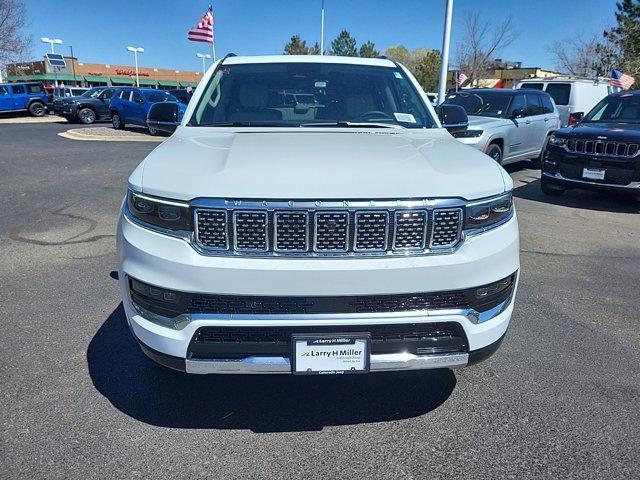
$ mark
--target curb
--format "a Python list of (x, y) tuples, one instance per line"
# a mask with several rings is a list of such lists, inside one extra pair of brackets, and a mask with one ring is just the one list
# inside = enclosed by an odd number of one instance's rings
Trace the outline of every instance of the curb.
[(46, 115), (42, 117), (21, 116), (19, 117), (10, 117), (0, 116), (0, 124), (30, 124), (53, 123), (67, 123), (64, 118), (52, 115)]
[(122, 142), (163, 142), (168, 137), (156, 137), (148, 135), (139, 134), (139, 136), (115, 136), (91, 135), (80, 133), (83, 129), (71, 129), (57, 134), (60, 136), (71, 140), (88, 141)]

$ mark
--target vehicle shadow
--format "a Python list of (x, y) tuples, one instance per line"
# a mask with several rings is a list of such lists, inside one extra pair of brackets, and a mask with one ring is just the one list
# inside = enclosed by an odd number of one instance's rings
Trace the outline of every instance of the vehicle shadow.
[(327, 426), (389, 421), (410, 418), (425, 414), (435, 409), (446, 401), (456, 386), (456, 377), (449, 369), (408, 372), (382, 373), (337, 377), (303, 377), (288, 375), (189, 375), (157, 366), (143, 354), (129, 332), (122, 303), (111, 314), (97, 332), (89, 344), (87, 358), (89, 373), (95, 387), (120, 411), (142, 422), (161, 427), (182, 428), (246, 429), (256, 432), (317, 431)]
[(518, 198), (549, 204), (581, 209), (619, 213), (626, 213), (635, 214), (640, 213), (640, 201), (632, 196), (622, 194), (573, 189), (568, 190), (561, 196), (552, 196), (543, 194), (540, 185), (540, 179), (536, 177), (535, 179), (520, 179), (518, 183), (525, 183), (514, 188), (513, 195)]

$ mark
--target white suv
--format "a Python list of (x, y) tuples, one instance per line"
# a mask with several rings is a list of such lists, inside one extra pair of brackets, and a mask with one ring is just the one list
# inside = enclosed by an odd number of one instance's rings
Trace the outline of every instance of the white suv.
[[(311, 374), (461, 367), (484, 359), (497, 349), (505, 335), (512, 312), (519, 271), (519, 239), (510, 176), (488, 156), (455, 140), (441, 124), (420, 86), (406, 68), (389, 60), (310, 56), (230, 57), (216, 63), (199, 85), (182, 119), (175, 104), (155, 104), (149, 114), (149, 124), (176, 132), (148, 156), (131, 175), (118, 227), (119, 280), (130, 330), (146, 354), (160, 364), (190, 373), (280, 373)], [(439, 113), (452, 130), (463, 128), (466, 115), (459, 106), (445, 106)], [(314, 101), (290, 102), (290, 95), (301, 95)]]

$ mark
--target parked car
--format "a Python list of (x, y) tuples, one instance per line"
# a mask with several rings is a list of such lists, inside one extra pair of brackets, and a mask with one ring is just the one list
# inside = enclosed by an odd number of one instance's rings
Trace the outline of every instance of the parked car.
[[(495, 352), (505, 335), (513, 307), (519, 268), (518, 226), (512, 200), (512, 180), (505, 170), (481, 152), (455, 140), (441, 124), (422, 89), (407, 68), (385, 59), (288, 55), (263, 57), (227, 57), (207, 73), (181, 121), (177, 103), (161, 102), (150, 107), (147, 123), (174, 134), (149, 154), (130, 176), (117, 233), (119, 279), (128, 325), (144, 352), (156, 362), (190, 373), (228, 373), (341, 374), (396, 370), (463, 367), (479, 361)], [(464, 130), (467, 116), (459, 105), (443, 105), (438, 113), (452, 131)], [(283, 90), (306, 94), (318, 102), (306, 102), (314, 117), (284, 103)]]
[(186, 105), (188, 104), (193, 94), (194, 89), (177, 89), (175, 90), (170, 90), (169, 93), (173, 96), (180, 102)]
[(629, 192), (640, 196), (640, 91), (611, 94), (598, 103), (577, 125), (557, 130), (552, 136), (548, 144), (542, 168), (541, 187), (543, 192), (550, 195), (561, 195), (566, 189), (573, 188)]
[(516, 88), (535, 89), (545, 91), (553, 98), (560, 115), (561, 126), (565, 126), (577, 123), (583, 114), (589, 111), (601, 100), (608, 95), (620, 90), (619, 88), (611, 86), (608, 79), (601, 78), (593, 79), (563, 76), (559, 77), (527, 79), (517, 84)]
[(64, 117), (68, 122), (72, 123), (79, 122), (85, 124), (91, 124), (97, 121), (110, 119), (109, 103), (115, 89), (114, 87), (103, 86), (91, 88), (79, 96), (53, 99), (53, 110), (54, 114)]
[(80, 96), (90, 89), (89, 88), (83, 87), (55, 87), (51, 93), (54, 98), (59, 97), (75, 97)]
[(466, 89), (456, 92), (450, 93), (445, 100), (445, 104), (462, 106), (469, 116), (469, 129), (453, 134), (460, 141), (481, 150), (502, 165), (532, 158), (537, 165), (549, 134), (560, 126), (559, 114), (548, 93), (533, 90), (481, 89)]
[(150, 108), (154, 103), (163, 102), (173, 102), (178, 104), (180, 111), (185, 112), (186, 106), (178, 101), (178, 99), (166, 91), (161, 90), (133, 88), (126, 87), (117, 89), (110, 102), (110, 109), (112, 124), (115, 129), (123, 129), (128, 124), (132, 124), (147, 127), (150, 134), (155, 135), (160, 134), (157, 128), (147, 126), (147, 115)]
[(45, 89), (49, 95), (49, 101), (45, 107), (48, 114), (49, 113), (53, 112), (53, 104), (56, 99), (71, 97), (75, 97), (80, 96), (90, 89), (89, 88), (81, 87), (55, 87), (51, 89)]
[(28, 111), (32, 116), (39, 117), (45, 115), (46, 111), (45, 106), (48, 102), (49, 98), (41, 83), (8, 83), (4, 84), (0, 84), (0, 113)]

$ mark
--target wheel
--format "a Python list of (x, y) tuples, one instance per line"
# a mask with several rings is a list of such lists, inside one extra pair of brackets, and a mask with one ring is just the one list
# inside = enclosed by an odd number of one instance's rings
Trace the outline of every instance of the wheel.
[(117, 130), (122, 129), (124, 128), (124, 124), (121, 119), (120, 115), (116, 112), (112, 112), (112, 122), (113, 128)]
[(28, 108), (29, 113), (33, 116), (36, 117), (40, 117), (44, 116), (46, 112), (44, 104), (43, 104), (39, 102), (33, 102)]
[(93, 124), (96, 120), (96, 115), (94, 111), (90, 108), (82, 108), (78, 113), (78, 117), (79, 121), (83, 124)]
[(542, 167), (542, 163), (546, 152), (546, 148), (549, 140), (549, 136), (548, 135), (543, 145), (540, 153), (539, 156), (532, 159), (530, 161), (532, 167), (537, 169)]
[(503, 163), (502, 162), (502, 151), (499, 145), (494, 143), (490, 145), (486, 152), (486, 154), (496, 161), (499, 164)]
[(564, 187), (548, 183), (544, 176), (541, 179), (541, 188), (542, 192), (546, 195), (555, 196), (559, 196), (563, 195), (566, 189)]
[(150, 135), (155, 136), (156, 136), (160, 135), (160, 131), (152, 127), (148, 127), (148, 131)]

